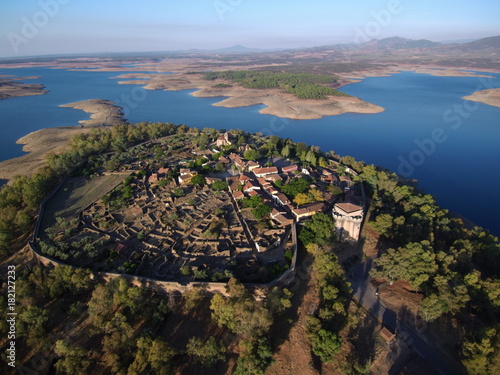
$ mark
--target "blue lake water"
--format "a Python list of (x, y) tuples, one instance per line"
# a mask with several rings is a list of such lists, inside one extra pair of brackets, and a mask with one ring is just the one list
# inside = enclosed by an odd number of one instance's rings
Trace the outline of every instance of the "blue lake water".
[(144, 90), (138, 85), (119, 85), (114, 72), (84, 72), (42, 68), (0, 69), (0, 74), (24, 76), (43, 76), (37, 80), (25, 81), (31, 83), (43, 83), (50, 92), (46, 95), (15, 98), (0, 101), (0, 160), (22, 155), (21, 147), (14, 142), (27, 133), (41, 128), (72, 125), (90, 116), (82, 111), (57, 107), (62, 104), (89, 99), (108, 99), (123, 107), (127, 118), (130, 122), (149, 121), (163, 121), (199, 127), (239, 128), (252, 132), (259, 131), (319, 146), (324, 151), (333, 150), (342, 155), (351, 155), (359, 160), (382, 166), (411, 178), (419, 180), (419, 186), (436, 197), (439, 204), (470, 219), (477, 224), (489, 229), (496, 235), (500, 235), (500, 196), (497, 192), (500, 182), (500, 108), (463, 100), (461, 96), (468, 95), (477, 90), (500, 87), (500, 74), (490, 74), (494, 79), (471, 77), (441, 77), (405, 72), (388, 77), (368, 78), (361, 82), (342, 87), (342, 91), (386, 108), (384, 112), (377, 114), (347, 114), (314, 120), (288, 120), (258, 113), (263, 105), (231, 109), (211, 106), (222, 98), (196, 98), (190, 95), (193, 90), (174, 92)]

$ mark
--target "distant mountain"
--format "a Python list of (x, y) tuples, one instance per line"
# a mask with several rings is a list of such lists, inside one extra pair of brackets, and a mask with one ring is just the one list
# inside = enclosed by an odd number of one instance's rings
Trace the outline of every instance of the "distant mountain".
[(472, 42), (478, 40), (477, 38), (470, 38), (472, 39), (467, 39), (449, 40), (443, 40), (439, 42), (442, 44), (462, 44)]
[(500, 53), (500, 36), (496, 36), (492, 37), (489, 37), (465, 43), (445, 44), (442, 45), (436, 50), (440, 52), (455, 53), (472, 53), (486, 55), (496, 54)]
[(495, 49), (499, 49), (500, 47), (500, 36), (495, 36), (493, 37), (489, 37), (477, 40), (472, 42), (466, 43), (461, 45), (461, 47), (474, 50), (475, 49), (488, 49), (490, 48)]
[(242, 45), (235, 45), (230, 47), (213, 50), (210, 51), (212, 52), (227, 53), (243, 53), (262, 52), (266, 50), (255, 48), (249, 48)]
[(397, 37), (384, 38), (386, 39), (377, 40), (375, 39), (364, 44), (364, 47), (379, 48), (389, 49), (396, 50), (406, 49), (421, 48), (432, 48), (441, 45), (440, 43), (434, 42), (424, 39), (416, 40)]

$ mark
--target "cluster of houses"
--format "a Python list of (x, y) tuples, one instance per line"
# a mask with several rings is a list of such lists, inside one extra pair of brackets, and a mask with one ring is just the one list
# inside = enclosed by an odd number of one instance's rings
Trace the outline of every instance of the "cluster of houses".
[[(301, 168), (296, 164), (291, 164), (280, 167), (272, 166), (263, 167), (254, 161), (248, 161), (244, 159), (237, 153), (230, 153), (229, 158), (241, 172), (238, 176), (226, 177), (230, 192), (235, 200), (239, 201), (246, 197), (259, 195), (263, 198), (264, 202), (272, 207), (270, 218), (278, 225), (285, 226), (295, 222), (299, 222), (319, 212), (327, 212), (331, 209), (335, 223), (337, 238), (343, 242), (355, 243), (359, 240), (359, 236), (364, 215), (364, 197), (355, 195), (351, 188), (353, 184), (352, 178), (348, 175), (337, 175), (332, 169), (326, 168), (307, 169)], [(323, 183), (321, 187), (314, 185), (310, 187), (319, 188), (323, 196), (323, 201), (311, 203), (296, 207), (292, 203), (287, 196), (280, 191), (276, 184), (277, 180), (285, 183), (294, 177), (299, 173), (302, 173), (312, 177), (319, 183)], [(344, 191), (344, 202), (337, 202), (337, 198), (322, 188), (330, 184), (338, 186)]]
[[(172, 181), (171, 167), (160, 168), (141, 180), (133, 183), (134, 204), (117, 212), (111, 212), (99, 200), (82, 212), (86, 224), (82, 231), (105, 234), (107, 242), (123, 261), (133, 262), (137, 267), (134, 274), (163, 279), (176, 279), (182, 266), (222, 272), (229, 263), (254, 260), (261, 256), (272, 262), (284, 262), (284, 250), (289, 243), (291, 228), (295, 225), (319, 212), (330, 213), (335, 220), (335, 229), (339, 240), (354, 243), (358, 241), (364, 214), (364, 199), (354, 193), (352, 177), (356, 172), (339, 176), (332, 167), (303, 168), (279, 158), (264, 166), (242, 157), (244, 149), (218, 158), (227, 168), (217, 175), (205, 176), (208, 185), (215, 181), (225, 179), (229, 190), (215, 193), (209, 186), (201, 188), (190, 188), (191, 179), (198, 173), (195, 168), (181, 168), (176, 180)], [(322, 194), (316, 202), (297, 206), (279, 189), (301, 174), (312, 177), (311, 186)], [(240, 201), (257, 195), (271, 208), (269, 217), (275, 225), (266, 229), (257, 226), (241, 208)], [(208, 238), (205, 234), (212, 223), (222, 218), (213, 213), (218, 210), (224, 210), (224, 224), (215, 238)], [(215, 144), (219, 147), (232, 145), (231, 134), (225, 133), (217, 138)], [(341, 202), (327, 190), (332, 184), (342, 189), (344, 198)], [(177, 198), (172, 192), (179, 187), (184, 187), (189, 195)], [(150, 187), (159, 184), (164, 188), (152, 195)], [(177, 160), (174, 156), (170, 161), (170, 166), (190, 159)], [(175, 218), (169, 222), (165, 218), (174, 214)]]

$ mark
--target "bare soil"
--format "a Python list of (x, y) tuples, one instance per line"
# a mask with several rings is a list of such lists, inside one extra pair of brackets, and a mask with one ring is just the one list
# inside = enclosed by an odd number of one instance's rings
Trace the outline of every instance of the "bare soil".
[(260, 104), (267, 106), (258, 113), (274, 115), (280, 117), (294, 119), (315, 119), (331, 115), (338, 115), (349, 112), (358, 113), (378, 113), (384, 111), (382, 107), (365, 102), (358, 98), (329, 96), (327, 100), (310, 100), (298, 99), (292, 94), (285, 93), (275, 89), (250, 89), (234, 85), (225, 88), (213, 87), (217, 83), (230, 83), (225, 80), (208, 81), (198, 74), (174, 74), (170, 75), (160, 74), (125, 74), (118, 78), (133, 78), (135, 80), (119, 81), (120, 84), (134, 84), (145, 85), (144, 89), (175, 91), (189, 89), (199, 89), (191, 95), (198, 97), (219, 97), (223, 96), (228, 98), (214, 104), (214, 106), (221, 106), (229, 108), (242, 107)]
[(497, 107), (500, 107), (500, 89), (496, 88), (497, 89), (490, 89), (481, 91), (477, 91), (472, 94), (468, 96), (464, 96), (463, 99), (469, 100), (486, 104)]
[(61, 153), (69, 147), (68, 141), (75, 135), (89, 132), (91, 127), (106, 125), (114, 125), (124, 123), (123, 117), (119, 107), (115, 106), (112, 102), (105, 100), (93, 99), (64, 105), (61, 107), (68, 107), (82, 110), (92, 115), (89, 120), (79, 121), (83, 124), (79, 127), (59, 127), (42, 129), (31, 133), (19, 139), (16, 143), (24, 145), (22, 150), (29, 153), (19, 157), (0, 162), (0, 179), (10, 180), (17, 175), (25, 175), (29, 176), (45, 165), (48, 153)]
[(68, 148), (68, 142), (72, 136), (90, 131), (90, 129), (77, 127), (60, 127), (56, 128), (48, 128), (39, 130), (31, 133), (21, 138), (16, 143), (24, 145), (22, 150), (29, 153), (27, 154), (0, 162), (0, 179), (10, 180), (18, 175), (24, 175), (29, 176), (33, 174), (40, 168), (44, 166), (46, 162), (47, 155), (51, 153), (58, 153), (63, 151)]
[(41, 95), (45, 94), (49, 91), (44, 90), (44, 85), (40, 84), (24, 84), (21, 80), (26, 80), (40, 78), (38, 77), (21, 77), (5, 76), (0, 76), (0, 99), (6, 99), (14, 97), (26, 96)]
[[(315, 366), (306, 330), (306, 317), (315, 313), (319, 304), (319, 296), (314, 284), (307, 273), (302, 270), (299, 265), (298, 277), (290, 289), (294, 292), (291, 310), (285, 319), (278, 319), (270, 335), (278, 345), (277, 349), (274, 356), (274, 363), (266, 370), (266, 375), (282, 375), (297, 374), (310, 375), (319, 374), (319, 370)], [(305, 264), (303, 255), (299, 257), (299, 264)]]
[(107, 125), (117, 125), (125, 123), (123, 119), (123, 114), (120, 107), (116, 106), (113, 102), (107, 100), (95, 99), (88, 100), (61, 105), (61, 107), (67, 107), (82, 110), (87, 113), (91, 113), (90, 119), (79, 121), (82, 125), (89, 127)]

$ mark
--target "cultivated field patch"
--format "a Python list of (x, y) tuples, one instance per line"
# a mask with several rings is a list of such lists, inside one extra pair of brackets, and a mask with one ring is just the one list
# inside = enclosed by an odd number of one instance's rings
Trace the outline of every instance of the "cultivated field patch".
[(69, 178), (64, 183), (56, 193), (48, 200), (46, 204), (41, 226), (41, 233), (44, 233), (45, 229), (55, 224), (57, 218), (70, 219), (76, 218), (81, 211), (113, 189), (123, 181), (126, 176), (125, 174), (109, 174), (89, 180), (82, 176)]

